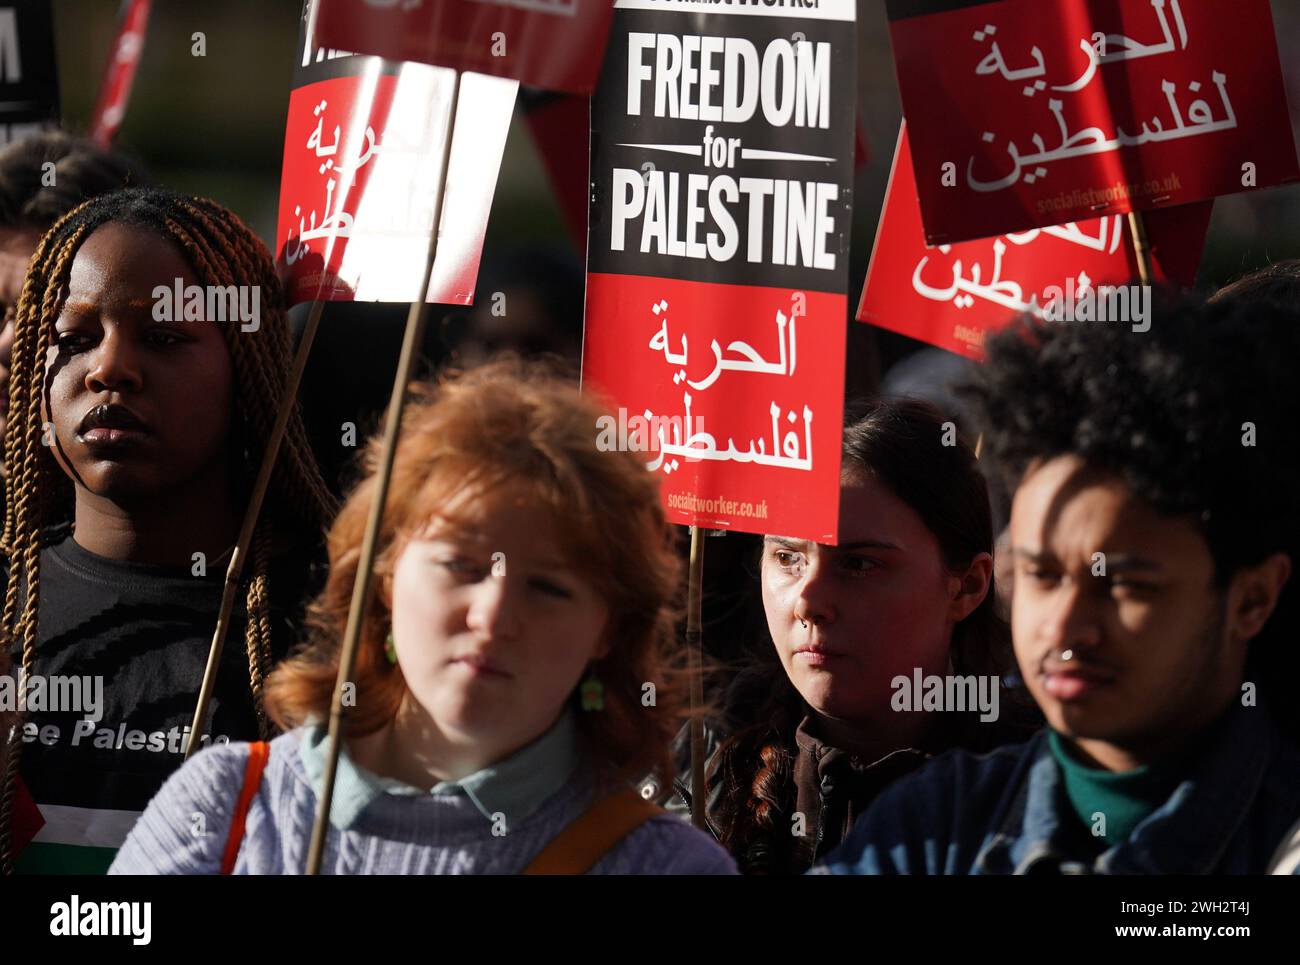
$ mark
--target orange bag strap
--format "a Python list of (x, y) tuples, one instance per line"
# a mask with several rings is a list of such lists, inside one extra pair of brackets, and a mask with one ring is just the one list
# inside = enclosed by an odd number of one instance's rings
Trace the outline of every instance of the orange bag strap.
[(626, 789), (598, 800), (547, 844), (521, 873), (528, 875), (568, 875), (585, 874), (607, 853), (629, 834), (648, 820), (667, 811), (642, 798), (635, 790)]
[(225, 875), (232, 874), (238, 853), (245, 833), (245, 823), (249, 807), (260, 786), (262, 775), (269, 756), (270, 747), (268, 742), (261, 741), (251, 743), (245, 769), (242, 789), (236, 805), (222, 860), (220, 874)]

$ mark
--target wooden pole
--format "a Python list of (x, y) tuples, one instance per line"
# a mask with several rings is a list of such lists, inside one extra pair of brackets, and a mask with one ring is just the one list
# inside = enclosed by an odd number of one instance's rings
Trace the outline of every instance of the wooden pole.
[(430, 239), (418, 298), (410, 306), (401, 353), (387, 412), (381, 453), (342, 645), (335, 691), (332, 701), (326, 750), (326, 768), (312, 833), (306, 868), (307, 875), (319, 875), (322, 864), (338, 762), (343, 736), (343, 693), (353, 674), (360, 633), (364, 620), (375, 554), (390, 482), (407, 390), (427, 325), (428, 309), (427, 296), (438, 246), (438, 235), (446, 189), (446, 179), (454, 130), (461, 75), (457, 72), (452, 86), (451, 109), (443, 152), (441, 172), (443, 184), (435, 205)]
[(688, 579), (688, 606), (686, 640), (691, 680), (690, 687), (691, 720), (690, 724), (692, 784), (691, 806), (692, 820), (696, 827), (706, 830), (706, 810), (708, 791), (706, 786), (704, 724), (702, 712), (704, 702), (702, 673), (703, 661), (702, 638), (702, 588), (704, 537), (700, 527), (692, 525), (690, 529), (690, 555)]
[(242, 573), (289, 419), (292, 413), (307, 360), (318, 330), (324, 303), (317, 298), (312, 304), (285, 387), (284, 395), (267, 443), (237, 541), (226, 571), (222, 600), (199, 695), (188, 737), (185, 742), (185, 760), (189, 759), (200, 746), (200, 737), (205, 731), (209, 705), (214, 689)]
[(1144, 286), (1151, 286), (1154, 275), (1153, 266), (1149, 244), (1142, 215), (1137, 211), (1130, 211), (1128, 215), (1128, 222), (1138, 265), (1140, 282)]

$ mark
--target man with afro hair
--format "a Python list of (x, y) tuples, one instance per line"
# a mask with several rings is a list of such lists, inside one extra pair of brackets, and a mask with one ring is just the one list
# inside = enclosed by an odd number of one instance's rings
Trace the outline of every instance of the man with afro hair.
[(989, 341), (988, 358), (970, 392), (983, 426), (985, 458), (1014, 492), (1008, 543), (1013, 558), (1012, 631), (1019, 672), (1049, 725), (1027, 742), (982, 756), (953, 751), (884, 792), (820, 872), (879, 874), (1225, 874), (1260, 873), (1300, 813), (1300, 756), (1287, 691), (1295, 678), (1292, 551), (1296, 544), (1298, 408), (1294, 379), (1300, 318), (1281, 303), (1228, 298), (1215, 302), (1158, 294), (1149, 332), (1114, 322), (1043, 323), (1026, 320)]

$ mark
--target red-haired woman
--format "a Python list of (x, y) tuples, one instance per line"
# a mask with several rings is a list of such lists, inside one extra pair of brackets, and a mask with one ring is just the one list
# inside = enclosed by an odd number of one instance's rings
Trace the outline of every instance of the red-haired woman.
[[(323, 865), (328, 873), (513, 873), (527, 870), (608, 873), (735, 873), (731, 858), (706, 835), (641, 800), (631, 788), (645, 772), (671, 773), (671, 741), (681, 721), (681, 692), (670, 667), (680, 566), (651, 476), (634, 454), (598, 451), (594, 441), (600, 412), (569, 383), (515, 363), (499, 363), (450, 380), (408, 410), (400, 438), (356, 670)], [(375, 481), (372, 473), (353, 493), (330, 533), (330, 582), (313, 608), (316, 638), (268, 681), (267, 708), (288, 732), (270, 743), (268, 760), (246, 815), (235, 814), (253, 744), (236, 744), (202, 751), (174, 776), (150, 805), (112, 867), (115, 873), (302, 872), (324, 764), (323, 728), (337, 674), (340, 643)], [(194, 834), (196, 814), (203, 816), (204, 835)]]

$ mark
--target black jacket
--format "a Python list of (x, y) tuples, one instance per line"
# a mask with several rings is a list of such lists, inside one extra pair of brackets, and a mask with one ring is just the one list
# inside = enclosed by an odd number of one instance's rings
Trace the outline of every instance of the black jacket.
[[(789, 823), (764, 839), (751, 843), (742, 854), (733, 855), (744, 874), (802, 874), (841, 843), (855, 822), (881, 791), (898, 779), (919, 768), (936, 755), (956, 746), (980, 753), (997, 746), (1026, 739), (1038, 722), (1027, 717), (982, 725), (975, 714), (941, 714), (940, 724), (921, 747), (897, 749), (876, 760), (866, 760), (820, 740), (816, 733), (816, 717), (809, 711), (791, 736), (789, 750), (792, 755), (793, 809), (782, 821)], [(645, 796), (658, 798), (665, 807), (690, 819), (692, 797), (689, 728), (683, 728), (675, 745), (679, 770), (671, 789), (642, 785)], [(708, 829), (719, 841), (723, 837), (718, 821), (721, 787), (711, 782), (706, 814)], [(706, 727), (706, 774), (712, 773), (723, 738), (716, 727)]]

